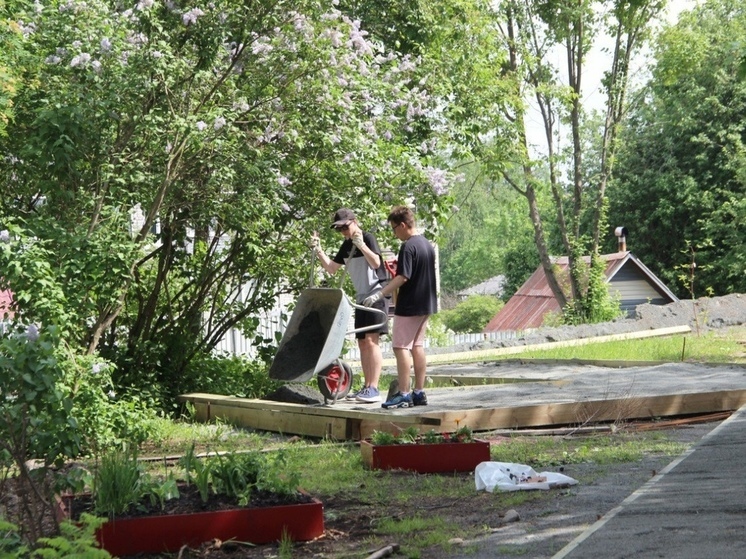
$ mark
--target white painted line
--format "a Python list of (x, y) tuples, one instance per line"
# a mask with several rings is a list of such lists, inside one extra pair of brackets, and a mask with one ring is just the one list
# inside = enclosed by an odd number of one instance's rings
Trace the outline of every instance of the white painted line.
[(727, 423), (746, 412), (746, 406), (743, 406), (728, 418), (702, 438), (697, 444), (683, 453), (677, 458), (647, 482), (639, 489), (630, 495), (616, 507), (606, 514), (563, 548), (556, 554), (552, 556), (552, 559), (564, 559), (584, 541), (601, 528), (610, 520), (625, 509), (625, 507), (637, 500), (641, 496), (649, 492), (663, 477), (694, 452), (701, 444), (717, 434)]

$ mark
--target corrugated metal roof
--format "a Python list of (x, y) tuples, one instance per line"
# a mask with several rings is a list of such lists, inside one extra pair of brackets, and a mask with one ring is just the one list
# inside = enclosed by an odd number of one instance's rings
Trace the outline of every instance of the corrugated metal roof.
[[(545, 315), (550, 312), (559, 313), (561, 310), (549, 286), (543, 269), (540, 265), (530, 277), (496, 315), (491, 320), (484, 329), (485, 332), (538, 328), (542, 325)], [(660, 280), (628, 250), (600, 256), (606, 263), (605, 274), (607, 282), (613, 283), (613, 278), (628, 262), (638, 268), (648, 282), (670, 303), (679, 300)], [(557, 278), (565, 292), (569, 293), (568, 257), (553, 257), (552, 262), (560, 269)], [(590, 263), (590, 257), (583, 257), (586, 262)]]

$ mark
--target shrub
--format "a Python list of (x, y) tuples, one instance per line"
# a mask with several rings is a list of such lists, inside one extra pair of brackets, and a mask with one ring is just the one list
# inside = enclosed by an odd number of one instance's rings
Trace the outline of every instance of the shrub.
[(233, 355), (223, 355), (203, 354), (193, 359), (187, 367), (186, 373), (179, 386), (179, 393), (186, 393), (204, 390), (209, 387), (209, 392), (251, 398), (260, 398), (278, 388), (281, 383), (271, 380), (268, 376), (266, 366), (263, 362), (253, 361), (241, 356)]
[(446, 327), (455, 332), (459, 332), (472, 333), (481, 332), (491, 319), (502, 307), (504, 303), (495, 297), (488, 295), (472, 295), (451, 310), (440, 312), (441, 318)]

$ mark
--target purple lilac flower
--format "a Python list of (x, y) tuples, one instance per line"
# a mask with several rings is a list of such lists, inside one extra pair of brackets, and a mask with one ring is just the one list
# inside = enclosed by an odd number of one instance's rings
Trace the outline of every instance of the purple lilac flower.
[(182, 15), (182, 20), (184, 25), (195, 24), (200, 16), (204, 15), (204, 13), (201, 9), (197, 8), (193, 8), (187, 12)]
[(39, 331), (38, 327), (34, 324), (30, 324), (27, 328), (26, 335), (28, 342), (36, 342), (39, 338)]

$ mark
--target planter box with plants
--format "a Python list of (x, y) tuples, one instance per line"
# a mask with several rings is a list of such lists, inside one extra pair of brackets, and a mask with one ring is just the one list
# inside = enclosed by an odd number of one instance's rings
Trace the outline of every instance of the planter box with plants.
[(298, 476), (286, 476), (283, 457), (254, 452), (242, 454), (214, 455), (204, 459), (197, 458), (192, 450), (179, 461), (185, 472), (184, 480), (179, 482), (171, 475), (158, 480), (144, 473), (140, 464), (132, 456), (120, 453), (104, 456), (94, 473), (86, 476), (80, 483), (92, 490), (86, 494), (75, 493), (60, 498), (62, 515), (75, 519), (85, 512), (98, 516), (105, 516), (109, 519), (97, 530), (96, 536), (102, 548), (115, 556), (134, 555), (142, 553), (177, 552), (183, 546), (197, 547), (202, 543), (213, 539), (232, 540), (261, 544), (284, 540), (307, 541), (324, 533), (323, 503), (296, 489)]
[(398, 469), (414, 471), (421, 473), (440, 473), (473, 471), (479, 463), (490, 460), (490, 447), (489, 442), (473, 438), (471, 430), (467, 427), (462, 427), (453, 434), (432, 432), (420, 435), (415, 428), (411, 428), (398, 435), (384, 432), (374, 432), (369, 440), (362, 440), (360, 444), (363, 463), (368, 469)]

